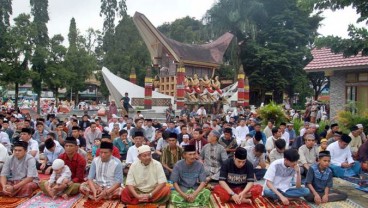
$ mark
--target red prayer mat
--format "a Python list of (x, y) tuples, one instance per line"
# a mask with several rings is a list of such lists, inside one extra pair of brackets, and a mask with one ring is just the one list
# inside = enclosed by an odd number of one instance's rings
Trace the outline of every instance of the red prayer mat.
[(40, 180), (41, 181), (45, 180), (49, 180), (51, 175), (48, 175), (39, 173), (38, 175)]
[(104, 200), (96, 201), (83, 197), (85, 198), (81, 198), (73, 207), (74, 208), (82, 208), (80, 207), (87, 208), (115, 208), (119, 207), (120, 201), (118, 200)]
[(14, 197), (0, 196), (0, 207), (3, 208), (12, 208), (16, 207), (21, 204), (30, 199), (28, 198), (18, 198)]
[(212, 193), (211, 195), (210, 202), (212, 206), (212, 207), (221, 208), (252, 208), (250, 207), (259, 208), (310, 208), (306, 201), (302, 200), (290, 201), (290, 205), (286, 206), (285, 206), (280, 202), (273, 202), (267, 198), (265, 197), (260, 196), (254, 199), (252, 199), (252, 204), (241, 204), (239, 205), (232, 202), (226, 203), (222, 203), (220, 199), (216, 194)]

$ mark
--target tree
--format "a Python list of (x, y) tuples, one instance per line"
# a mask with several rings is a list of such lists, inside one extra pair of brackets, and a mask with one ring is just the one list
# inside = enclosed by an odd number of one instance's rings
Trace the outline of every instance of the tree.
[(329, 80), (325, 77), (324, 72), (312, 72), (307, 74), (308, 78), (309, 79), (313, 89), (314, 93), (314, 100), (318, 100), (318, 98), (322, 91), (325, 85), (326, 85), (328, 81)]
[[(303, 70), (310, 56), (310, 51), (307, 46), (312, 44), (317, 34), (317, 29), (322, 18), (318, 14), (312, 15), (310, 11), (303, 10), (298, 7), (296, 0), (253, 0), (221, 0), (207, 12), (206, 18), (208, 22), (208, 26), (213, 32), (213, 34), (220, 34), (230, 30), (235, 35), (239, 46), (239, 60), (243, 65), (247, 76), (249, 76), (251, 89), (258, 90), (258, 96), (251, 98), (251, 103), (258, 104), (265, 101), (265, 92), (272, 92), (273, 98), (277, 103), (281, 103), (283, 99), (283, 92), (286, 92), (289, 96), (293, 96), (299, 83), (293, 81), (295, 77), (302, 76), (306, 76)], [(237, 66), (237, 63), (230, 64)]]
[(127, 9), (125, 0), (101, 0), (101, 5), (100, 16), (104, 16), (103, 31), (103, 50), (106, 52), (110, 50), (113, 46), (114, 45), (113, 38), (115, 31), (115, 21), (116, 13), (118, 13), (123, 18), (127, 15), (126, 12)]
[(70, 80), (70, 72), (65, 68), (65, 64), (64, 61), (67, 50), (62, 44), (64, 40), (64, 38), (62, 35), (58, 34), (58, 35), (53, 36), (50, 41), (50, 47), (49, 56), (47, 61), (47, 65), (45, 75), (45, 82), (49, 88), (51, 90), (52, 90), (56, 99), (56, 106), (58, 106), (58, 89), (66, 87), (66, 80)]
[(33, 71), (32, 84), (34, 90), (37, 94), (37, 113), (40, 113), (40, 100), (42, 88), (43, 75), (45, 74), (46, 68), (46, 62), (48, 55), (48, 48), (49, 42), (48, 29), (46, 24), (49, 20), (48, 11), (48, 0), (30, 0), (31, 9), (31, 13), (33, 16), (33, 26), (35, 29), (34, 42), (36, 47), (31, 61), (32, 63), (32, 73)]
[(202, 22), (188, 16), (180, 19), (176, 19), (174, 22), (170, 23), (167, 22), (157, 28), (157, 29), (168, 37), (177, 41), (190, 44), (202, 44), (208, 42), (210, 39), (206, 33), (207, 32)]
[(70, 24), (68, 36), (69, 42), (69, 47), (65, 56), (65, 67), (68, 71), (68, 85), (72, 90), (75, 94), (75, 100), (77, 104), (79, 101), (79, 91), (85, 90), (85, 80), (91, 75), (94, 70), (97, 70), (97, 61), (94, 55), (89, 53), (87, 49), (85, 48), (86, 44), (85, 40), (79, 33), (77, 29), (76, 22), (73, 17)]
[(34, 31), (30, 19), (30, 15), (26, 14), (20, 14), (18, 17), (14, 18), (15, 25), (8, 29), (8, 32), (2, 37), (7, 45), (7, 49), (6, 53), (8, 54), (3, 60), (2, 75), (1, 80), (8, 84), (14, 84), (15, 88), (15, 108), (18, 108), (19, 85), (26, 83), (30, 77), (30, 72), (28, 67), (30, 59), (31, 59), (34, 45), (32, 39)]
[(8, 28), (10, 27), (10, 17), (12, 14), (12, 1), (10, 0), (0, 0), (0, 60), (4, 57), (6, 56), (6, 52), (7, 50), (5, 44), (7, 43), (4, 39), (5, 36)]
[[(332, 51), (336, 53), (343, 53), (345, 57), (356, 55), (360, 52), (366, 57), (368, 54), (368, 30), (365, 28), (358, 28), (353, 25), (349, 25), (348, 29), (350, 38), (347, 39), (336, 36), (330, 36), (318, 38), (316, 41), (316, 45), (319, 47), (326, 47), (331, 48)], [(358, 0), (305, 0), (299, 2), (301, 6), (305, 9), (310, 10), (316, 9), (320, 10), (329, 9), (336, 10), (345, 8), (351, 6), (356, 9), (356, 11), (360, 16), (356, 22), (362, 22), (366, 21), (366, 24), (368, 24), (368, 6), (366, 1)]]

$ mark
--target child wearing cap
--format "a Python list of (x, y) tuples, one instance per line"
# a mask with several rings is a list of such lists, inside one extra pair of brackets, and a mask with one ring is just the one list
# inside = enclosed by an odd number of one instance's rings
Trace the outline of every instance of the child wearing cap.
[(189, 135), (188, 134), (184, 134), (182, 138), (183, 138), (183, 140), (180, 144), (180, 148), (181, 146), (182, 148), (187, 145), (189, 145)]
[(327, 139), (326, 138), (322, 138), (320, 142), (320, 146), (318, 148), (318, 152), (325, 151), (326, 151), (328, 144), (327, 143)]
[(71, 180), (71, 176), (72, 174), (68, 166), (65, 165), (64, 161), (60, 159), (55, 159), (52, 165), (53, 172), (50, 177), (49, 181), (43, 181), (40, 183), (40, 187), (44, 194), (48, 195), (54, 199), (61, 195), (64, 199), (69, 199), (67, 198), (71, 195), (77, 194), (79, 189), (79, 186), (74, 186), (72, 181)]
[(304, 198), (308, 201), (316, 203), (318, 205), (321, 203), (331, 202), (335, 201), (339, 201), (347, 199), (347, 194), (337, 190), (331, 190), (333, 183), (333, 171), (329, 168), (331, 160), (331, 156), (329, 151), (320, 151), (318, 158), (318, 163), (311, 165), (307, 174), (306, 179), (306, 186), (310, 189), (310, 194)]

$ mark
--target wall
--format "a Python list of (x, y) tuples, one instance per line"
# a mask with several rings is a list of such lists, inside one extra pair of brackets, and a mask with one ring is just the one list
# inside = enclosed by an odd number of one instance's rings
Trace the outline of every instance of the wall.
[(346, 89), (345, 85), (346, 81), (346, 76), (344, 71), (334, 71), (334, 73), (330, 78), (330, 120), (334, 120), (334, 118), (339, 110), (343, 109), (345, 104), (346, 104)]

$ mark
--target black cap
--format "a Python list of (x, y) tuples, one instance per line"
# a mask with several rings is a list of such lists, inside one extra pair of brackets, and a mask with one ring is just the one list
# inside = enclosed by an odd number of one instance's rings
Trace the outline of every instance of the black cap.
[(141, 131), (136, 131), (134, 135), (134, 137), (138, 137), (139, 136), (144, 137), (144, 133)]
[(184, 148), (184, 152), (196, 152), (196, 149), (194, 145), (185, 145)]
[(331, 157), (330, 152), (328, 151), (320, 151), (319, 154), (318, 158), (319, 157), (320, 158), (326, 156)]
[(55, 146), (55, 141), (54, 143), (53, 139), (50, 138), (45, 141), (45, 145), (46, 149), (50, 149)]
[(111, 139), (111, 136), (108, 134), (102, 134), (101, 139), (105, 138), (110, 139)]
[(101, 142), (100, 147), (102, 149), (108, 149), (112, 150), (113, 148), (113, 144), (109, 142)]
[(232, 134), (232, 129), (230, 128), (225, 128), (224, 131), (224, 133), (228, 133)]
[(170, 133), (168, 138), (177, 138), (177, 134), (175, 133)]
[(18, 141), (14, 143), (14, 147), (18, 147), (16, 146), (20, 147), (18, 146), (23, 147), (26, 151), (28, 147), (28, 143), (24, 141)]
[(64, 142), (66, 143), (73, 144), (77, 145), (77, 140), (73, 137), (67, 137)]
[(350, 130), (352, 132), (360, 129), (358, 127), (354, 125), (354, 126), (351, 127)]
[(348, 144), (350, 143), (352, 139), (351, 138), (350, 136), (346, 134), (342, 134), (341, 139), (342, 141)]
[(238, 147), (235, 152), (235, 158), (240, 159), (238, 160), (243, 160), (247, 159), (247, 150), (241, 147)]
[(78, 126), (74, 126), (73, 125), (72, 130), (78, 130), (79, 132), (80, 128)]
[(22, 128), (21, 133), (25, 133), (32, 134), (32, 130), (29, 128)]

